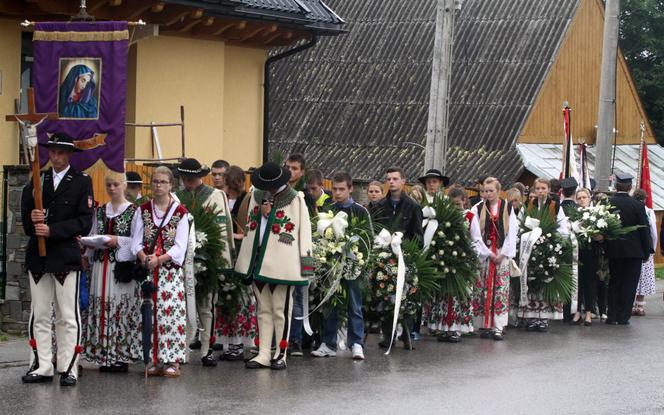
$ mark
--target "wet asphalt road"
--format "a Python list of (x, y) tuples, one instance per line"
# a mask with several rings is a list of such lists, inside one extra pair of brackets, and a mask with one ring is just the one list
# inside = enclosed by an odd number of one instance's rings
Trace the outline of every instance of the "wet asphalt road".
[(597, 322), (591, 327), (572, 327), (557, 323), (553, 323), (548, 334), (532, 333), (511, 329), (503, 342), (466, 337), (461, 344), (440, 343), (428, 336), (415, 344), (416, 350), (395, 349), (388, 357), (377, 346), (378, 336), (370, 336), (365, 349), (367, 360), (355, 363), (347, 353), (328, 359), (290, 358), (287, 371), (276, 372), (268, 370), (247, 371), (241, 362), (221, 362), (217, 368), (203, 368), (198, 359), (183, 367), (183, 375), (178, 379), (151, 378), (146, 381), (142, 376), (142, 365), (134, 365), (128, 374), (101, 374), (88, 364), (77, 387), (61, 388), (58, 384), (22, 385), (19, 379), (28, 366), (20, 363), (30, 352), (24, 340), (0, 343), (0, 414), (40, 414), (55, 413), (78, 414), (155, 413), (194, 414), (202, 413), (331, 414), (423, 414), (446, 413), (475, 414), (664, 414), (664, 309), (660, 282), (658, 294), (648, 300), (647, 317), (634, 317), (630, 326), (607, 326)]

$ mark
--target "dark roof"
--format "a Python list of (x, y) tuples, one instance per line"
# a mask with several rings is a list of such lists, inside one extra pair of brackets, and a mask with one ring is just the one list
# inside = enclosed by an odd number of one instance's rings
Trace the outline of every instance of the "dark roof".
[[(423, 170), (428, 118), (435, 22), (435, 0), (330, 0), (330, 6), (346, 18), (348, 35), (322, 39), (316, 47), (275, 64), (271, 90), (270, 154), (304, 153), (308, 165), (321, 168), (326, 175), (340, 169), (347, 169), (359, 180), (369, 180), (381, 176), (389, 165), (401, 165), (410, 180), (415, 179)], [(452, 78), (449, 133), (448, 173), (454, 181), (467, 182), (482, 174), (493, 174), (508, 183), (515, 181), (524, 169), (514, 144), (556, 55), (557, 50), (580, 0), (465, 0), (456, 19), (454, 58)]]
[(265, 20), (292, 24), (296, 26), (304, 26), (321, 34), (330, 34), (344, 31), (341, 26), (345, 23), (335, 12), (324, 4), (322, 0), (164, 0), (169, 3), (203, 8), (209, 16), (215, 14), (242, 17), (252, 19)]

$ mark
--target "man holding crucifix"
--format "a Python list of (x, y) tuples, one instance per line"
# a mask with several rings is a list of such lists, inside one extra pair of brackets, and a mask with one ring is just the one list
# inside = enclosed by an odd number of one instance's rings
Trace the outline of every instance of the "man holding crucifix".
[[(28, 372), (22, 379), (24, 383), (40, 383), (52, 381), (54, 373), (52, 358), (51, 303), (55, 304), (56, 318), (57, 367), (61, 375), (60, 382), (61, 386), (74, 386), (77, 381), (77, 361), (81, 350), (81, 324), (79, 310), (79, 279), (82, 268), (81, 253), (76, 238), (81, 235), (87, 235), (91, 227), (93, 211), (93, 191), (90, 177), (70, 167), (70, 155), (77, 150), (71, 137), (56, 133), (51, 136), (48, 142), (38, 144), (48, 148), (49, 158), (52, 167), (41, 176), (41, 180), (29, 184), (23, 189), (21, 214), (25, 233), (30, 236), (26, 257), (26, 265), (29, 275), (32, 313), (29, 322), (29, 342), (33, 350), (32, 364)], [(46, 256), (39, 255), (38, 237), (45, 238)], [(36, 209), (35, 198), (40, 192), (42, 186), (43, 209)]]

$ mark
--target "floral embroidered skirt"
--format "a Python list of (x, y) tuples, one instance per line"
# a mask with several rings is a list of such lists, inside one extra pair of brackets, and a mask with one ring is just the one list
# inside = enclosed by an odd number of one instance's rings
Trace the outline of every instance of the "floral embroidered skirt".
[(434, 296), (430, 310), (428, 321), (429, 330), (438, 332), (457, 331), (463, 333), (473, 332), (473, 311), (472, 300), (461, 301), (457, 298), (448, 296), (442, 299), (438, 296)]
[(654, 256), (655, 255), (651, 254), (648, 260), (642, 264), (640, 279), (637, 288), (636, 295), (640, 295), (647, 296), (656, 294), (655, 275), (654, 260)]
[(139, 287), (136, 282), (124, 283), (115, 282), (114, 273), (115, 262), (109, 262), (107, 266), (107, 273), (104, 285), (104, 262), (94, 262), (90, 280), (90, 302), (86, 325), (84, 345), (85, 349), (84, 356), (88, 361), (107, 366), (116, 363), (127, 363), (141, 359), (142, 355), (140, 324), (141, 316), (140, 311), (141, 301)]
[(242, 344), (245, 346), (253, 346), (254, 340), (258, 335), (258, 327), (256, 313), (256, 305), (255, 300), (252, 295), (246, 303), (237, 305), (237, 312), (232, 316), (224, 316), (221, 312), (221, 308), (217, 307), (215, 323), (215, 334), (217, 342), (225, 346)]
[(505, 259), (501, 264), (496, 267), (495, 277), (490, 282), (490, 265), (489, 261), (485, 261), (482, 271), (482, 277), (478, 280), (472, 302), (473, 313), (475, 317), (474, 322), (475, 327), (488, 329), (495, 328), (501, 329), (508, 324), (510, 280), (509, 260)]
[(187, 319), (184, 280), (182, 269), (178, 267), (169, 269), (164, 267), (159, 268), (156, 296), (156, 304), (154, 305), (153, 338), (152, 354), (159, 363), (183, 363), (186, 358), (186, 329)]
[(529, 291), (527, 296), (528, 302), (527, 304), (519, 304), (519, 311), (518, 315), (520, 318), (531, 319), (540, 319), (561, 320), (563, 317), (563, 307), (562, 303), (550, 304), (542, 299), (541, 293)]

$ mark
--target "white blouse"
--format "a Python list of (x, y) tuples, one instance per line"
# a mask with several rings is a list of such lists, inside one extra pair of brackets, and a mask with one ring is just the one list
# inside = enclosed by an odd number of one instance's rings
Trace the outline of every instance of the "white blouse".
[[(512, 208), (509, 218), (508, 224), (509, 228), (504, 240), (501, 248), (497, 253), (511, 259), (516, 256), (516, 248), (518, 229), (518, 222), (513, 209)], [(481, 235), (479, 220), (478, 204), (471, 209), (474, 215), (473, 218), (473, 222), (477, 222), (477, 228), (480, 233), (480, 237), (477, 246), (478, 252), (481, 258), (485, 259), (491, 255), (492, 251), (485, 243)], [(491, 206), (492, 214), (494, 215), (498, 214), (498, 205), (497, 203)]]
[(646, 207), (645, 208), (649, 224), (650, 229), (650, 233), (653, 251), (654, 250), (656, 253), (657, 249), (658, 237), (656, 219), (656, 215), (653, 209)]
[[(123, 236), (117, 236), (116, 260), (122, 262), (131, 261), (135, 261), (135, 254), (132, 253), (131, 246), (132, 237)], [(108, 218), (114, 218), (122, 214), (132, 204), (129, 202), (125, 202), (120, 205), (116, 211), (110, 202), (105, 204), (105, 213)], [(93, 217), (92, 226), (88, 236), (95, 236), (100, 234), (97, 226), (97, 217), (95, 211), (95, 216)], [(95, 249), (87, 247), (85, 254), (91, 262)], [(133, 227), (132, 229), (132, 235), (133, 233)], [(103, 235), (106, 233), (100, 233)]]
[[(189, 232), (188, 216), (184, 215), (177, 225), (174, 245), (166, 252), (174, 263), (180, 266), (183, 264), (187, 248), (187, 244)], [(145, 248), (144, 241), (144, 224), (141, 213), (140, 207), (135, 214), (132, 223), (132, 233), (131, 252), (135, 255)], [(167, 215), (164, 221), (165, 226), (169, 222), (175, 210), (179, 204), (177, 201), (174, 201), (170, 211), (166, 213), (158, 209), (151, 200), (152, 206), (153, 221), (158, 227), (161, 222), (165, 213)]]

